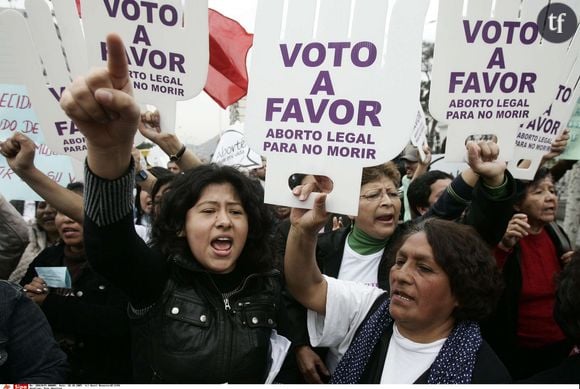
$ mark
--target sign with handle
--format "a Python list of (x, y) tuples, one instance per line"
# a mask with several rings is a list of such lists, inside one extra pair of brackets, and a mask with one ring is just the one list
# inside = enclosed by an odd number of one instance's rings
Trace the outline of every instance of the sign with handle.
[(191, 99), (201, 92), (206, 82), (209, 58), (208, 17), (207, 0), (192, 0), (184, 2), (176, 0), (139, 1), (133, 0), (82, 0), (82, 6), (86, 45), (90, 66), (105, 66), (107, 59), (105, 36), (109, 33), (116, 32), (123, 38), (126, 48), (135, 97), (141, 104), (154, 104), (161, 113), (161, 128), (172, 133), (175, 129), (176, 102)]
[[(516, 137), (516, 146), (513, 159), (508, 162), (508, 168), (515, 178), (525, 180), (532, 180), (542, 161), (543, 156), (550, 152), (551, 144), (557, 136), (563, 132), (576, 106), (580, 93), (580, 63), (578, 56), (568, 55), (565, 71), (566, 76), (556, 89), (554, 100), (542, 114), (532, 120), (521, 125)], [(569, 51), (580, 54), (580, 36), (576, 36)], [(529, 165), (526, 169), (518, 166), (521, 160), (529, 160)]]
[(521, 1), (517, 0), (476, 0), (446, 0), (440, 2), (437, 26), (430, 101), (431, 114), (440, 121), (448, 124), (448, 133), (446, 147), (446, 159), (450, 161), (462, 161), (465, 155), (465, 140), (472, 135), (493, 135), (497, 137), (500, 148), (500, 159), (509, 160), (513, 157), (516, 135), (520, 124), (535, 118), (544, 111), (553, 98), (556, 88), (562, 77), (567, 56), (578, 56), (577, 52), (570, 50), (569, 42), (577, 32), (577, 21), (575, 13), (578, 9), (579, 0), (562, 0), (557, 3), (546, 0)]
[(265, 190), (265, 202), (296, 207), (312, 207), (314, 196), (304, 203), (294, 198), (288, 185), (288, 179), (294, 172), (328, 176), (335, 184), (325, 203), (330, 212), (357, 215), (362, 167), (380, 164), (394, 158), (408, 142), (416, 115), (419, 96), (422, 33), (428, 1), (380, 0), (353, 1), (349, 0), (259, 0), (257, 11), (245, 128), (248, 142), (255, 151), (267, 157), (268, 163)]

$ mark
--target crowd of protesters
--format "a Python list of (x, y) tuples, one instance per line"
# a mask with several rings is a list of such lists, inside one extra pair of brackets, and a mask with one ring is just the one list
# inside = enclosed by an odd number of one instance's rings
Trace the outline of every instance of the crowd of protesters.
[[(564, 232), (555, 222), (558, 205), (552, 173), (543, 166), (530, 182), (516, 181), (498, 158), (499, 148), (493, 141), (467, 142), (468, 168), (456, 177), (429, 169), (430, 149), (424, 148), (424, 160), (412, 145), (403, 151), (404, 171), (391, 161), (363, 169), (358, 212), (355, 216), (329, 214), (324, 204), (333, 182), (324, 177), (296, 174), (289, 178), (289, 189), (302, 202), (314, 196), (313, 209), (275, 207), (263, 204), (264, 169), (248, 174), (232, 167), (203, 163), (172, 134), (160, 130), (158, 114), (143, 113), (133, 98), (124, 46), (116, 34), (107, 37), (109, 65), (77, 79), (62, 93), (61, 106), (88, 140), (84, 182), (61, 187), (34, 167), (34, 142), (19, 133), (1, 143), (0, 151), (16, 174), (46, 201), (36, 203), (36, 220), (29, 224), (0, 196), (0, 271), (0, 365), (0, 380), (15, 383), (307, 383), (580, 383), (580, 251), (574, 252)], [(137, 131), (159, 146), (171, 159), (167, 168), (144, 166), (132, 144)], [(292, 341), (282, 363), (277, 363), (279, 335)], [(565, 131), (553, 144), (553, 157), (565, 147), (568, 137)], [(66, 270), (56, 281), (49, 273)]]

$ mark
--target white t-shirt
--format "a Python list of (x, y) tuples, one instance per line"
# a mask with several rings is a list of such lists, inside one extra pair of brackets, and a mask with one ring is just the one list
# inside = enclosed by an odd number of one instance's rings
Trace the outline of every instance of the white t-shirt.
[(378, 282), (377, 277), (378, 273), (378, 269), (384, 249), (376, 253), (368, 255), (362, 255), (355, 252), (350, 246), (347, 239), (344, 249), (342, 259), (340, 270), (337, 278), (341, 280), (353, 281), (365, 284), (371, 286), (378, 287)]
[(395, 324), (393, 327), (393, 334), (389, 343), (389, 347), (384, 365), (380, 383), (383, 384), (412, 384), (431, 366), (438, 354), (446, 339), (441, 339), (431, 343), (424, 344), (414, 342), (402, 336)]
[[(326, 304), (326, 315), (321, 315), (311, 310), (307, 311), (307, 325), (311, 344), (315, 347), (328, 347), (336, 351), (336, 360), (340, 360), (350, 345), (358, 328), (366, 317), (375, 300), (385, 292), (380, 289), (350, 281), (338, 280), (328, 276), (324, 276), (328, 284)], [(419, 344), (402, 337), (394, 326), (394, 333), (391, 338), (383, 372), (381, 383), (413, 383), (433, 362), (445, 341), (445, 338), (429, 344)]]
[(326, 315), (321, 315), (311, 310), (307, 311), (307, 324), (311, 345), (315, 347), (326, 347), (330, 348), (327, 360), (327, 366), (332, 373), (336, 365), (336, 361), (340, 360), (348, 348), (359, 326), (365, 318), (373, 303), (384, 291), (378, 288), (351, 281), (338, 280), (332, 277), (324, 276), (328, 284), (326, 307)]

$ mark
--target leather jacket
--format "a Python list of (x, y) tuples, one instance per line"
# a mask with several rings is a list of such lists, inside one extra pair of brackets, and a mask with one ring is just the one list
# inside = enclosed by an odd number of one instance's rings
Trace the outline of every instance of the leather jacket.
[(141, 382), (220, 383), (264, 383), (270, 366), (270, 333), (277, 326), (280, 291), (280, 276), (277, 270), (264, 273), (249, 274), (233, 292), (222, 295), (210, 276), (197, 262), (187, 258), (176, 256), (171, 259), (171, 275), (161, 299), (149, 310), (140, 316), (135, 310), (131, 310), (134, 333), (134, 350), (140, 351), (136, 361), (136, 381)]

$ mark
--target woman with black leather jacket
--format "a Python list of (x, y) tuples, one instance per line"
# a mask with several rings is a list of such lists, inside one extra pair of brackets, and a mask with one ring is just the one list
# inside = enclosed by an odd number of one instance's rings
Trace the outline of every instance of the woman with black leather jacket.
[(272, 269), (268, 239), (269, 213), (262, 201), (259, 186), (235, 169), (210, 165), (194, 169), (177, 178), (166, 193), (152, 231), (152, 248), (135, 234), (132, 219), (132, 191), (135, 173), (130, 151), (140, 116), (139, 107), (133, 98), (123, 43), (117, 35), (109, 35), (107, 40), (109, 60), (108, 69), (93, 70), (87, 77), (76, 80), (63, 94), (61, 105), (87, 139), (88, 152), (86, 167), (85, 232), (86, 248), (90, 263), (99, 272), (126, 292), (130, 301), (129, 311), (133, 321), (134, 371), (137, 382), (210, 383), (264, 383), (270, 367), (270, 337), (277, 324), (279, 285), (278, 272)]

